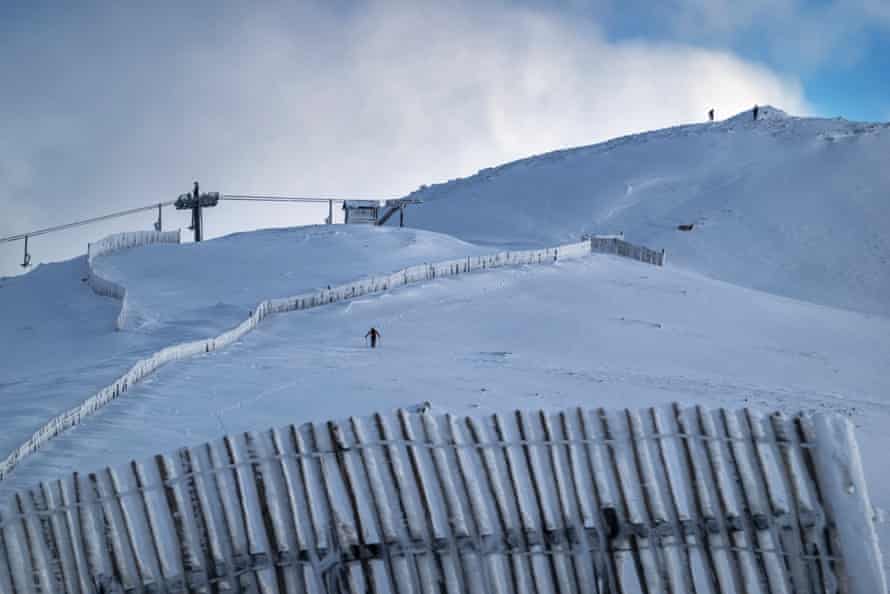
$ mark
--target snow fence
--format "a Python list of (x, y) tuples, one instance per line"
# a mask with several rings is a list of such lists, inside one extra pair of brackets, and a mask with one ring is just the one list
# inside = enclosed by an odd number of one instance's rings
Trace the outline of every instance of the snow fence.
[[(209, 352), (228, 346), (250, 332), (268, 315), (307, 309), (384, 291), (407, 284), (506, 266), (550, 263), (590, 255), (593, 245), (589, 239), (581, 242), (550, 248), (519, 251), (506, 251), (484, 256), (470, 256), (438, 263), (412, 266), (390, 274), (374, 276), (327, 289), (322, 289), (290, 297), (262, 301), (242, 323), (218, 336), (169, 346), (136, 363), (124, 375), (77, 406), (52, 419), (39, 429), (25, 442), (0, 462), (0, 480), (4, 479), (22, 458), (34, 452), (52, 438), (78, 424), (85, 418), (126, 392), (130, 387), (166, 363)], [(162, 233), (143, 232), (118, 234), (90, 246), (90, 258), (118, 249), (166, 241), (178, 241), (178, 232)], [(105, 280), (91, 272), (91, 278), (95, 276), (94, 290), (114, 296), (123, 295), (122, 309), (118, 319), (120, 328), (126, 315), (126, 290), (115, 283)]]
[(130, 465), (68, 476), (13, 495), (0, 522), (0, 592), (12, 594), (91, 594), (102, 592), (293, 594), (314, 593), (511, 594), (525, 592), (564, 594), (730, 594), (887, 594), (871, 509), (851, 423), (832, 415), (762, 415), (756, 411), (673, 407), (655, 409), (522, 411), (476, 418), (434, 414), (427, 409), (237, 434)]
[(173, 243), (177, 244), (181, 242), (180, 230), (166, 232), (150, 231), (126, 232), (114, 234), (94, 243), (89, 243), (87, 251), (88, 272), (88, 283), (94, 292), (100, 295), (116, 298), (122, 301), (121, 308), (116, 321), (116, 329), (123, 329), (126, 320), (127, 310), (126, 288), (115, 282), (103, 277), (94, 270), (93, 263), (95, 258), (121, 250), (158, 243)]
[(642, 246), (638, 246), (623, 240), (621, 237), (595, 236), (590, 239), (591, 251), (597, 253), (615, 254), (659, 266), (663, 266), (665, 259), (665, 250), (658, 251)]

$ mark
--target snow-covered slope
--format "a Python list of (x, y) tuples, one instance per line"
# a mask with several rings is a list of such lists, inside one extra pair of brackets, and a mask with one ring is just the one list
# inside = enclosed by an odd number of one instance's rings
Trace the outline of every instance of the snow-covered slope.
[[(412, 194), (426, 203), (409, 211), (410, 224), (482, 243), (540, 245), (575, 239), (585, 232), (623, 232), (635, 241), (667, 250), (669, 262), (733, 283), (828, 305), (890, 315), (890, 170), (890, 124), (865, 124), (836, 119), (795, 118), (768, 106), (755, 123), (749, 111), (723, 122), (684, 126), (622, 138), (598, 145), (560, 151), (485, 170), (471, 177), (429, 187)], [(695, 224), (691, 232), (678, 231), (680, 224)]]
[(405, 229), (331, 226), (273, 230), (234, 235), (198, 244), (158, 244), (97, 257), (93, 266), (102, 276), (127, 288), (127, 325), (122, 333), (114, 330), (120, 302), (95, 295), (84, 281), (88, 274), (86, 258), (40, 266), (29, 274), (0, 281), (0, 420), (0, 460), (49, 419), (79, 403), (117, 378), (138, 360), (170, 344), (213, 336), (241, 322), (260, 300), (298, 293), (408, 266), (479, 253), (487, 251), (441, 234)]
[(46, 421), (115, 379), (137, 359), (148, 354), (173, 337), (160, 335), (115, 332), (115, 323), (120, 307), (120, 301), (96, 295), (86, 283), (89, 272), (84, 256), (64, 262), (42, 265), (24, 276), (0, 279), (0, 460)]
[(235, 234), (206, 242), (164, 246), (120, 252), (97, 260), (96, 269), (104, 276), (128, 288), (127, 328), (144, 332), (155, 332), (165, 326), (189, 327), (200, 331), (201, 337), (215, 334), (242, 321), (260, 300), (292, 295), (303, 291), (347, 282), (373, 274), (389, 272), (408, 266), (485, 253), (491, 250), (469, 244), (446, 235), (404, 228), (336, 225), (263, 230), (256, 232)]
[[(23, 441), (42, 422), (86, 398), (148, 353), (172, 343), (215, 335), (243, 320), (257, 302), (418, 264), (495, 251), (490, 245), (554, 245), (590, 232), (624, 231), (629, 240), (668, 250), (669, 267), (659, 268), (599, 254), (574, 263), (497, 270), (400, 288), (385, 294), (274, 317), (231, 348), (169, 365), (24, 461), (0, 487), (0, 497), (22, 486), (63, 473), (122, 462), (240, 430), (351, 415), (428, 401), (435, 407), (459, 412), (559, 406), (649, 406), (671, 400), (794, 410), (813, 408), (847, 413), (857, 424), (875, 503), (890, 509), (890, 480), (884, 471), (890, 419), (890, 299), (890, 203), (890, 173), (880, 163), (890, 151), (890, 127), (790, 117), (769, 108), (757, 123), (747, 113), (722, 123), (676, 128), (533, 158), (419, 192), (426, 204), (411, 209), (408, 222), (455, 235), (405, 229), (344, 226), (275, 230), (241, 234), (199, 244), (155, 245), (97, 258), (94, 264), (100, 275), (127, 288), (129, 311), (123, 331), (113, 330), (119, 302), (95, 296), (83, 281), (87, 272), (84, 258), (42, 267), (25, 276), (0, 281), (0, 456)], [(382, 348), (371, 352), (361, 339), (372, 324), (383, 332)], [(691, 223), (695, 229), (681, 233), (675, 226)], [(817, 303), (802, 302), (740, 285)]]
[[(888, 440), (890, 377), (883, 369), (890, 358), (890, 320), (790, 300), (708, 279), (698, 274), (670, 268), (658, 268), (610, 256), (596, 255), (574, 262), (493, 271), (410, 286), (381, 295), (272, 318), (230, 349), (169, 365), (74, 429), (25, 460), (0, 487), (0, 493), (63, 473), (138, 459), (174, 446), (197, 443), (227, 433), (303, 421), (342, 417), (430, 401), (435, 408), (460, 412), (582, 406), (632, 407), (679, 401), (797, 411), (801, 409), (834, 410), (851, 416), (857, 424), (876, 504), (890, 509), (890, 484), (882, 471)], [(382, 346), (372, 352), (361, 339), (371, 324), (382, 330)]]

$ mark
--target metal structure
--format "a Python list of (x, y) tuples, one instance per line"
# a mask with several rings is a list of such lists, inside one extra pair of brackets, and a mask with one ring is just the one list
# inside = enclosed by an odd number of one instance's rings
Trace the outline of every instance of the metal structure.
[(399, 227), (405, 227), (405, 211), (408, 206), (421, 203), (420, 199), (403, 198), (382, 201), (366, 200), (345, 200), (342, 207), (345, 213), (344, 220), (345, 224), (370, 224), (382, 227), (397, 211), (399, 214)]
[(369, 200), (348, 200), (343, 202), (344, 218), (344, 224), (370, 224), (375, 225), (378, 219), (382, 203), (381, 201)]
[(163, 227), (162, 210), (163, 205), (159, 203), (157, 206), (158, 210), (158, 216), (157, 220), (154, 224), (154, 230), (158, 232), (163, 231)]
[[(24, 241), (24, 253), (21, 266), (26, 268), (31, 265), (32, 257), (29, 251), (29, 240), (35, 237), (66, 230), (99, 222), (157, 209), (157, 219), (152, 226), (157, 231), (163, 231), (163, 208), (178, 205), (177, 209), (192, 210), (192, 223), (189, 228), (195, 231), (196, 240), (201, 241), (204, 237), (203, 218), (199, 210), (205, 207), (217, 205), (213, 201), (239, 201), (270, 203), (282, 202), (295, 203), (324, 203), (328, 205), (328, 215), (325, 219), (326, 224), (333, 224), (334, 202), (345, 203), (346, 199), (336, 198), (280, 196), (225, 194), (212, 192), (201, 195), (201, 200), (195, 201), (193, 194), (181, 194), (176, 201), (167, 201), (90, 218), (0, 238), (0, 243)], [(417, 203), (413, 200), (388, 200), (384, 201), (368, 201), (388, 205), (394, 202)], [(400, 209), (400, 224), (404, 225), (404, 210)], [(387, 220), (393, 213), (390, 213), (386, 216)]]
[(199, 242), (203, 240), (203, 209), (217, 206), (221, 195), (217, 192), (201, 193), (198, 192), (198, 186), (196, 181), (194, 193), (181, 194), (174, 203), (176, 210), (191, 210), (192, 216), (192, 225), (188, 228), (194, 230), (194, 241)]
[(399, 226), (404, 228), (405, 222), (405, 210), (410, 205), (420, 204), (423, 202), (419, 199), (403, 198), (402, 199), (388, 200), (384, 203), (386, 209), (376, 223), (378, 225), (384, 225), (397, 211), (399, 214)]
[(21, 265), (24, 269), (25, 268), (29, 267), (31, 262), (31, 256), (28, 250), (28, 237), (27, 234), (24, 238), (24, 252), (23, 261)]
[(523, 411), (479, 417), (432, 414), (426, 405), (413, 411), (244, 433), (117, 468), (74, 474), (14, 495), (0, 518), (0, 592), (12, 594), (95, 594), (100, 583), (111, 592), (296, 594), (311, 593), (513, 594), (522, 592), (564, 594), (886, 594), (867, 491), (850, 422), (834, 415), (764, 415), (752, 410), (712, 410), (675, 406), (658, 409)]
[(327, 203), (328, 207), (328, 215), (325, 219), (325, 224), (333, 224), (334, 206), (334, 202), (345, 202), (347, 199), (337, 198), (294, 197), (286, 196), (239, 195), (223, 195), (220, 200), (233, 201), (262, 202), (267, 202), (271, 203), (278, 202), (301, 203)]
[(8, 236), (4, 237), (0, 237), (0, 243), (6, 243), (20, 241), (24, 241), (24, 254), (22, 266), (27, 268), (31, 263), (31, 255), (29, 251), (29, 239), (48, 234), (62, 231), (99, 222), (116, 218), (127, 216), (157, 208), (159, 212), (159, 218), (156, 226), (160, 225), (160, 212), (162, 207), (173, 205), (173, 201), (160, 203), (126, 210), (81, 220), (71, 222), (60, 225), (35, 230), (25, 233)]

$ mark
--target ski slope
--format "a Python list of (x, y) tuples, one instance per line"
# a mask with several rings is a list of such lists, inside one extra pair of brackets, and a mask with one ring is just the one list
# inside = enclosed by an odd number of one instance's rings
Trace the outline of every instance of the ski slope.
[[(0, 488), (0, 494), (59, 474), (137, 459), (174, 445), (197, 443), (225, 433), (298, 421), (340, 417), (430, 402), (435, 409), (463, 412), (580, 406), (647, 406), (675, 401), (796, 411), (802, 409), (830, 410), (849, 415), (857, 423), (875, 503), (890, 509), (890, 485), (883, 472), (883, 454), (890, 445), (884, 428), (890, 420), (890, 379), (882, 368), (890, 356), (890, 319), (794, 301), (712, 280), (693, 272), (649, 266), (611, 256), (595, 255), (578, 261), (480, 273), (403, 288), (381, 295), (272, 318), (233, 348), (166, 366), (90, 419), (25, 460)], [(371, 324), (383, 332), (382, 346), (372, 352), (361, 339)]]
[[(22, 442), (44, 421), (90, 396), (147, 354), (173, 343), (214, 335), (241, 322), (258, 302), (418, 264), (493, 252), (500, 248), (553, 245), (593, 232), (623, 231), (631, 241), (667, 250), (669, 265), (662, 269), (602, 254), (572, 262), (498, 270), (429, 282), (312, 310), (275, 316), (232, 348), (168, 365), (89, 419), (26, 459), (0, 487), (0, 501), (15, 489), (76, 470), (87, 471), (238, 431), (431, 403), (434, 408), (461, 413), (576, 406), (645, 407), (673, 401), (788, 410), (829, 410), (848, 415), (857, 425), (874, 503), (890, 510), (890, 479), (884, 470), (890, 419), (890, 247), (890, 174), (882, 164), (890, 146), (890, 131), (885, 125), (793, 118), (769, 107), (757, 123), (746, 113), (724, 122), (675, 128), (536, 157), (417, 192), (424, 204), (409, 211), (408, 222), (430, 230), (337, 226), (271, 230), (239, 234), (197, 244), (147, 246), (96, 258), (98, 273), (127, 288), (127, 315), (123, 331), (113, 329), (121, 302), (95, 295), (83, 280), (88, 272), (85, 258), (43, 266), (21, 277), (0, 280), (0, 415), (0, 457)], [(372, 324), (382, 331), (382, 347), (372, 352), (361, 339)], [(694, 230), (681, 233), (675, 226), (691, 223)], [(881, 526), (882, 541), (890, 541), (890, 529)]]
[[(602, 144), (559, 151), (484, 170), (468, 178), (430, 186), (410, 195), (424, 200), (423, 206), (409, 211), (410, 224), (485, 244), (546, 245), (572, 240), (587, 232), (623, 232), (635, 241), (667, 250), (670, 262), (733, 283), (817, 303), (890, 316), (890, 169), (885, 165), (890, 151), (890, 124), (865, 124), (838, 119), (794, 118), (772, 107), (763, 107), (757, 122), (748, 111), (722, 122), (690, 125), (620, 138)], [(676, 230), (679, 224), (695, 224), (691, 233)]]
[(101, 256), (93, 262), (98, 274), (127, 288), (128, 313), (123, 333), (114, 329), (121, 302), (94, 294), (85, 281), (89, 272), (85, 257), (39, 267), (26, 275), (5, 279), (0, 284), (0, 344), (8, 345), (0, 359), (0, 405), (3, 415), (3, 430), (0, 434), (0, 459), (26, 440), (44, 422), (79, 403), (120, 376), (137, 361), (168, 345), (215, 335), (241, 322), (259, 301), (352, 280), (370, 274), (388, 272), (404, 266), (481, 253), (487, 251), (441, 234), (403, 229), (332, 226), (321, 226), (238, 234), (197, 244), (158, 244)]

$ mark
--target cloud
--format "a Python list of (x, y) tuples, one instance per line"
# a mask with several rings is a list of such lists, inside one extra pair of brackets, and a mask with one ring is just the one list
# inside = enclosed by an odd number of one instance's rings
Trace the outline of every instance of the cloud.
[[(753, 0), (742, 2), (731, 0), (678, 0), (659, 5), (661, 27), (656, 26), (664, 37), (713, 46), (742, 48), (749, 54), (763, 56), (786, 71), (809, 74), (822, 68), (847, 67), (857, 64), (869, 53), (870, 32), (890, 30), (890, 5), (884, 0), (830, 0), (814, 2), (810, 0)], [(635, 14), (646, 15), (645, 6), (636, 0), (629, 0), (630, 6), (622, 4), (623, 8)]]
[[(609, 41), (597, 26), (534, 9), (480, 7), (472, 3), (371, 2), (357, 6), (334, 3), (266, 5), (261, 9), (219, 3), (157, 9), (152, 5), (98, 10), (58, 18), (39, 14), (6, 43), (14, 52), (0, 54), (0, 73), (20, 91), (0, 97), (0, 110), (17, 114), (0, 147), (0, 235), (176, 197), (198, 178), (204, 187), (231, 193), (277, 193), (348, 196), (398, 196), (420, 185), (467, 174), (504, 161), (567, 146), (588, 144), (622, 134), (703, 119), (710, 106), (726, 117), (755, 103), (771, 103), (800, 114), (808, 110), (799, 84), (726, 52), (675, 44)], [(262, 226), (320, 221), (324, 213), (289, 207), (250, 207), (227, 204), (206, 215), (210, 234)], [(112, 225), (34, 241), (35, 261), (80, 252), (86, 239), (116, 227)], [(10, 273), (20, 254), (0, 245), (0, 273)], [(149, 227), (151, 215), (116, 225)]]

